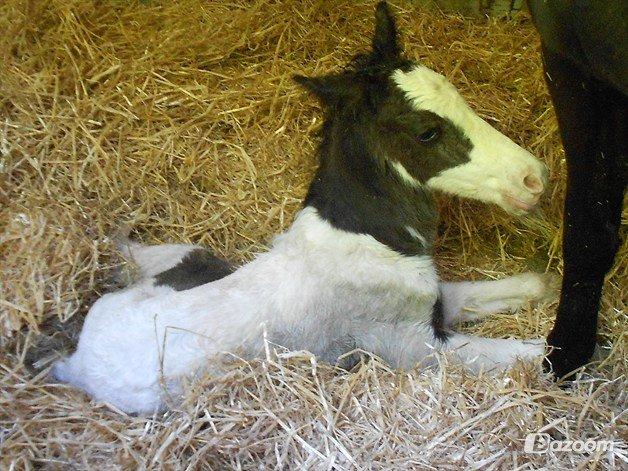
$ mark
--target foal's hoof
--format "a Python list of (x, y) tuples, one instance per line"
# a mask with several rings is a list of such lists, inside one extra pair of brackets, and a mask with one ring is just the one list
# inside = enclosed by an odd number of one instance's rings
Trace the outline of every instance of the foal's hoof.
[(557, 274), (551, 273), (546, 273), (527, 272), (512, 276), (510, 279), (515, 286), (518, 291), (518, 300), (522, 305), (528, 302), (539, 303), (555, 301), (558, 297), (560, 288), (561, 280)]
[(541, 274), (545, 286), (544, 293), (544, 297), (540, 300), (545, 302), (553, 301), (557, 300), (559, 296), (562, 282), (562, 278), (556, 273), (550, 273)]
[(557, 300), (560, 292), (561, 282), (561, 278), (558, 274), (552, 273), (529, 273), (529, 281), (532, 294), (533, 294), (531, 299), (537, 303), (550, 302)]

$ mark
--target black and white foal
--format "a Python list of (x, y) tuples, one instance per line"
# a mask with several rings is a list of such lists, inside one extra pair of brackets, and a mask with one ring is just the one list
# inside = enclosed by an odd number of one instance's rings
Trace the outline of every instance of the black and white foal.
[(193, 245), (144, 246), (131, 242), (126, 248), (142, 272), (144, 279), (124, 290), (105, 295), (94, 304), (86, 318), (76, 353), (54, 365), (54, 375), (126, 411), (150, 411), (163, 405), (164, 392), (177, 392), (182, 379), (208, 367), (212, 356), (221, 352), (240, 350), (251, 356), (263, 352), (263, 331), (271, 340), (290, 348), (307, 349), (329, 362), (356, 348), (376, 353), (392, 365), (404, 368), (420, 362), (434, 363), (433, 352), (448, 351), (475, 370), (507, 367), (517, 359), (542, 356), (545, 342), (481, 338), (453, 332), (452, 323), (477, 319), (489, 313), (514, 310), (529, 300), (540, 299), (550, 291), (545, 276), (529, 273), (497, 281), (450, 283), (440, 282), (431, 254), (438, 218), (431, 191), (439, 190), (492, 203), (519, 214), (535, 207), (545, 183), (545, 169), (538, 160), (476, 116), (445, 77), (402, 58), (397, 44), (395, 24), (385, 4), (378, 6), (372, 52), (358, 57), (344, 73), (317, 78), (297, 77), (297, 81), (314, 93), (325, 105), (325, 121), (319, 153), (320, 163), (303, 207), (289, 230), (277, 237), (269, 251), (235, 270)]

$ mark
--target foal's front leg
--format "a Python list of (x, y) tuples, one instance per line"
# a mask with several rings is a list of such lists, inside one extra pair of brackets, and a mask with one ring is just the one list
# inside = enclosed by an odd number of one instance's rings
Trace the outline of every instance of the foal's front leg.
[(458, 322), (476, 321), (490, 314), (502, 312), (512, 312), (522, 307), (527, 303), (553, 299), (557, 294), (559, 283), (558, 276), (551, 274), (525, 273), (498, 280), (458, 282), (441, 282), (440, 287), (445, 325), (449, 326)]
[(418, 322), (408, 322), (388, 323), (364, 320), (354, 322), (351, 329), (351, 336), (355, 341), (356, 347), (375, 354), (394, 367), (407, 369), (417, 365), (429, 366), (435, 363), (434, 353), (448, 353), (458, 359), (468, 368), (474, 371), (499, 371), (509, 368), (519, 359), (529, 360), (542, 357), (546, 342), (542, 339), (527, 340), (511, 339), (497, 339), (485, 338), (453, 332), (448, 332), (445, 338), (437, 339), (431, 326)]
[(545, 349), (545, 339), (522, 340), (518, 339), (497, 339), (481, 337), (452, 332), (440, 347), (442, 352), (454, 354), (468, 369), (476, 372), (483, 371), (499, 371), (504, 370), (513, 365), (518, 359), (531, 360), (542, 357)]

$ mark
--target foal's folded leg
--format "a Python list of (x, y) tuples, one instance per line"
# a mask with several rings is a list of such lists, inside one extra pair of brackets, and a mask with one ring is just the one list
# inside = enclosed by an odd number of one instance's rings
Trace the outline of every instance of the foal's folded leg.
[(131, 240), (124, 236), (120, 236), (116, 239), (116, 244), (125, 257), (129, 258), (137, 265), (142, 279), (153, 279), (156, 286), (169, 286), (178, 291), (189, 289), (220, 279), (232, 273), (236, 268), (228, 262), (215, 256), (212, 252), (201, 246), (189, 244), (174, 244), (144, 245)]
[(449, 353), (474, 371), (503, 370), (513, 365), (518, 358), (525, 359), (540, 358), (544, 352), (545, 343), (543, 339), (528, 340), (484, 338), (452, 332), (448, 332), (446, 338), (435, 338), (433, 329), (429, 324), (418, 322), (385, 323), (373, 321), (360, 321), (352, 325), (352, 335), (355, 339), (357, 347), (375, 354), (394, 367), (406, 369), (416, 365), (429, 366), (436, 364), (435, 353)]
[(127, 239), (117, 241), (116, 245), (123, 255), (128, 259), (134, 262), (139, 270), (142, 278), (150, 278), (179, 264), (184, 257), (195, 250), (200, 250), (199, 246), (188, 244), (170, 244), (146, 245)]
[(356, 347), (376, 355), (395, 368), (407, 369), (422, 363), (426, 366), (435, 364), (435, 358), (428, 358), (435, 353), (439, 342), (434, 336), (432, 326), (424, 322), (406, 322), (390, 323), (365, 320), (351, 322), (351, 335), (355, 340)]
[(451, 325), (457, 322), (476, 321), (490, 314), (501, 312), (512, 312), (522, 307), (529, 302), (538, 302), (556, 298), (559, 284), (558, 276), (551, 274), (524, 273), (499, 280), (459, 282), (442, 282), (440, 285), (445, 325)]
[(522, 340), (518, 339), (498, 339), (486, 338), (452, 332), (441, 347), (441, 351), (445, 353), (450, 352), (470, 369), (475, 372), (484, 371), (498, 371), (506, 369), (513, 365), (517, 359), (532, 360), (543, 356), (545, 348), (545, 339)]

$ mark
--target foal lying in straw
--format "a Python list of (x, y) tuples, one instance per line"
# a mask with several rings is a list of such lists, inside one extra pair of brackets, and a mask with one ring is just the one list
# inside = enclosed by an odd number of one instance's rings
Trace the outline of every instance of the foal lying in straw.
[(497, 281), (449, 283), (440, 281), (431, 254), (438, 220), (432, 190), (438, 190), (497, 204), (516, 214), (534, 209), (547, 179), (542, 163), (476, 116), (445, 77), (403, 58), (397, 43), (395, 24), (386, 4), (379, 4), (376, 14), (376, 28), (370, 53), (356, 57), (349, 68), (340, 73), (317, 78), (296, 77), (297, 81), (320, 99), (325, 109), (323, 136), (318, 152), (320, 163), (303, 206), (290, 229), (276, 238), (271, 250), (236, 270), (195, 245), (144, 246), (129, 242), (125, 248), (140, 268), (142, 280), (126, 289), (103, 296), (89, 310), (75, 354), (54, 365), (54, 376), (126, 411), (147, 412), (163, 406), (166, 395), (180, 392), (182, 380), (208, 367), (214, 354), (242, 349), (248, 355), (261, 354), (264, 331), (272, 341), (290, 348), (307, 349), (330, 363), (356, 348), (372, 352), (396, 367), (435, 363), (433, 353), (448, 351), (475, 370), (507, 367), (517, 359), (542, 356), (545, 342), (481, 338), (453, 332), (450, 326), (459, 321), (475, 320), (493, 312), (515, 310), (527, 301), (545, 297), (550, 291), (547, 276), (529, 273)]

